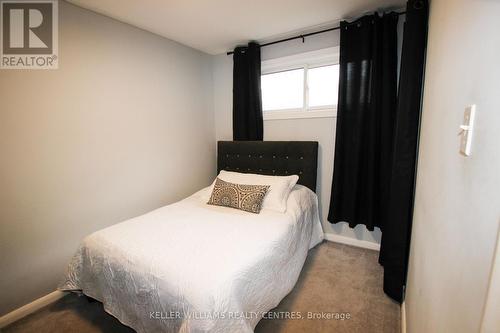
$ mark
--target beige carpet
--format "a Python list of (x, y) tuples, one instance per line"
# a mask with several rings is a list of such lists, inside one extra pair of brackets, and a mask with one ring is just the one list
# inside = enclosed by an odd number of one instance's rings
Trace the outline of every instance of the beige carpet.
[[(400, 306), (391, 300), (382, 292), (382, 270), (377, 261), (378, 252), (328, 242), (324, 243), (311, 250), (298, 282), (294, 289), (280, 304), (274, 311), (274, 316), (279, 317), (281, 312), (292, 311), (304, 319), (263, 319), (257, 326), (255, 332), (277, 333), (282, 332), (340, 332), (387, 333), (400, 332)], [(107, 314), (98, 302), (89, 303), (85, 298), (72, 294), (1, 330), (6, 333), (23, 332), (30, 333), (135, 332), (129, 328), (120, 324), (115, 318)], [(317, 319), (307, 319), (308, 315), (315, 315)], [(348, 319), (336, 319), (336, 315), (341, 316)]]

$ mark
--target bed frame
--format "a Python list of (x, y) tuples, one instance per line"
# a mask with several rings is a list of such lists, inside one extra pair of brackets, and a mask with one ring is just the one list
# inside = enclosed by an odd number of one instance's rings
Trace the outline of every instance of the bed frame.
[(217, 173), (223, 170), (247, 173), (252, 173), (268, 175), (291, 175), (295, 174), (299, 176), (298, 184), (306, 186), (315, 192), (316, 189), (318, 151), (318, 142), (312, 141), (218, 141)]

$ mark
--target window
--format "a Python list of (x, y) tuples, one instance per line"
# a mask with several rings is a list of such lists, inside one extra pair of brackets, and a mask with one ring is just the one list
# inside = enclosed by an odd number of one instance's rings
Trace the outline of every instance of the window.
[(338, 96), (339, 65), (335, 64), (308, 69), (307, 89), (309, 93), (308, 106), (310, 108), (315, 108), (336, 107)]
[(303, 68), (262, 75), (261, 80), (263, 110), (275, 110), (298, 109), (303, 107), (304, 96), (303, 92), (304, 72)]
[(299, 118), (332, 117), (336, 116), (336, 110), (338, 94), (338, 86), (339, 70), (338, 59), (339, 55), (337, 47), (320, 50), (287, 57), (263, 61), (262, 66), (261, 85), (264, 120)]

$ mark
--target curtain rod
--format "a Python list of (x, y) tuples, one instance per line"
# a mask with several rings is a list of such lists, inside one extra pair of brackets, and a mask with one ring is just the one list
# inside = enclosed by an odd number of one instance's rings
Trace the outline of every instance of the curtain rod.
[[(334, 27), (317, 31), (299, 35), (283, 39), (270, 42), (262, 44), (259, 46), (263, 47), (272, 45), (297, 39), (302, 39), (302, 42), (305, 42), (305, 38), (314, 35), (323, 33), (340, 29), (340, 26), (335, 26), (337, 27)], [(398, 12), (396, 13), (398, 16), (406, 14), (406, 12)], [(227, 52), (227, 55), (231, 55), (234, 54), (234, 51), (231, 51)]]

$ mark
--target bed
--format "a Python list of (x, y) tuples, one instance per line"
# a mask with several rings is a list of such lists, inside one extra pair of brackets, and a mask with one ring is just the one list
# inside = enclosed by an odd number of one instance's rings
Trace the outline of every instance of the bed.
[(218, 171), (223, 170), (271, 175), (299, 175), (299, 180), (289, 195), (285, 214), (263, 209), (258, 215), (229, 208), (206, 205), (210, 187), (201, 190), (183, 200), (96, 232), (85, 238), (71, 261), (59, 289), (82, 293), (103, 303), (105, 310), (123, 323), (140, 332), (252, 332), (264, 314), (275, 307), (294, 287), (309, 250), (324, 239), (319, 219), (317, 198), (315, 194), (318, 142), (242, 142), (220, 141), (218, 145)]

